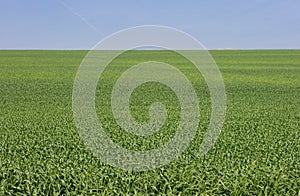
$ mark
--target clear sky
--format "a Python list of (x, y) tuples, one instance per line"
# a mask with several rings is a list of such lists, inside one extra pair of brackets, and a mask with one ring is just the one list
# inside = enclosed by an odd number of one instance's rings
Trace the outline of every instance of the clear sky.
[(300, 0), (185, 0), (80, 0), (0, 0), (0, 49), (89, 49), (105, 37), (121, 29), (139, 25), (164, 25), (180, 29), (195, 37), (208, 49), (226, 48), (261, 49), (282, 49), (295, 48), (300, 49)]

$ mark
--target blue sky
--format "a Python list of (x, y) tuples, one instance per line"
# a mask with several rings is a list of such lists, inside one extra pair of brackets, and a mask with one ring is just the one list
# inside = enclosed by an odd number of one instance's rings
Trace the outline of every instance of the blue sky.
[(124, 28), (140, 25), (164, 25), (180, 29), (195, 37), (208, 49), (226, 48), (261, 49), (280, 49), (295, 48), (300, 49), (300, 0), (189, 0), (185, 1), (167, 0), (55, 0), (1, 0), (0, 13), (1, 30), (0, 35), (0, 48), (5, 49), (89, 49), (105, 37)]

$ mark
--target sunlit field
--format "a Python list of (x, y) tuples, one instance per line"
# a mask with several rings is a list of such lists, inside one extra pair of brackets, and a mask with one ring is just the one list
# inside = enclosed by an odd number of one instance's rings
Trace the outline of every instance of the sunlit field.
[(170, 140), (175, 133), (180, 110), (180, 105), (174, 93), (166, 86), (153, 82), (144, 84), (134, 91), (130, 100), (131, 111), (134, 118), (141, 123), (149, 121), (149, 104), (158, 101), (164, 103), (168, 112), (168, 118), (160, 131), (148, 137), (135, 136), (121, 129), (115, 122), (111, 109), (110, 100), (112, 88), (118, 78), (128, 67), (143, 61), (162, 61), (177, 67), (190, 81), (199, 97), (200, 113), (200, 121), (197, 134), (188, 149), (176, 159), (163, 167), (148, 171), (126, 171), (107, 165), (93, 155), (80, 138), (73, 118), (72, 105), (73, 82), (78, 68), (87, 51), (0, 51), (0, 195), (102, 195), (134, 194), (143, 195), (179, 194), (184, 195), (213, 195), (217, 194), (234, 195), (300, 195), (300, 50), (254, 50), (242, 51), (236, 50), (210, 51), (222, 74), (226, 88), (227, 100), (227, 111), (223, 130), (214, 147), (204, 156), (198, 156), (199, 148), (210, 120), (211, 106), (209, 91), (202, 76), (191, 63), (177, 54), (169, 51), (130, 51), (123, 54), (113, 61), (104, 72), (98, 83), (95, 100), (98, 117), (110, 138), (116, 143), (126, 148), (136, 150), (145, 150), (154, 149)]

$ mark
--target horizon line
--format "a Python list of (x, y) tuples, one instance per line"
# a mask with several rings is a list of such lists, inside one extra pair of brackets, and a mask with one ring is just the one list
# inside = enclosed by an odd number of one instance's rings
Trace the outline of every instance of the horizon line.
[[(60, 50), (62, 51), (67, 50), (72, 51), (70, 50), (78, 51), (80, 50), (89, 51), (93, 49), (85, 48), (0, 48), (0, 50), (34, 50)], [(299, 48), (206, 48), (202, 50), (300, 50), (300, 46)], [(159, 49), (143, 49), (146, 50), (161, 50)], [(124, 49), (119, 49), (122, 50)], [(180, 50), (179, 48), (178, 50)], [(192, 48), (191, 50), (193, 50)]]

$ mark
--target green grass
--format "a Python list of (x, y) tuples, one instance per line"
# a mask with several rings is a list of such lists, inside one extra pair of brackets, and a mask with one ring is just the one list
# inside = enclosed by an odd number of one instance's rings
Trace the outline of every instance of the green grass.
[(124, 171), (104, 164), (87, 149), (81, 140), (75, 126), (72, 110), (72, 88), (76, 71), (87, 51), (0, 51), (0, 195), (98, 195), (135, 194), (139, 195), (152, 194), (213, 195), (217, 194), (236, 195), (300, 195), (300, 50), (274, 50), (272, 51), (210, 51), (222, 72), (226, 87), (227, 99), (227, 113), (224, 128), (215, 146), (203, 157), (196, 156), (202, 137), (208, 125), (210, 112), (210, 102), (207, 88), (203, 79), (187, 61), (173, 53), (160, 51), (139, 51), (129, 52), (121, 56), (103, 73), (103, 77), (98, 85), (96, 100), (99, 120), (104, 124), (105, 130), (112, 140), (129, 149), (142, 150), (152, 149), (165, 143), (171, 138), (175, 131), (178, 114), (178, 103), (175, 97), (167, 87), (153, 83), (147, 83), (134, 91), (131, 101), (132, 114), (137, 121), (144, 122), (149, 118), (147, 111), (148, 106), (154, 101), (160, 100), (166, 104), (169, 110), (167, 123), (162, 130), (148, 138), (133, 136), (123, 131), (114, 123), (109, 103), (111, 85), (127, 66), (141, 61), (150, 60), (165, 61), (176, 66), (188, 77), (199, 95), (201, 119), (197, 136), (189, 148), (180, 157), (164, 167), (145, 172), (134, 172)]

